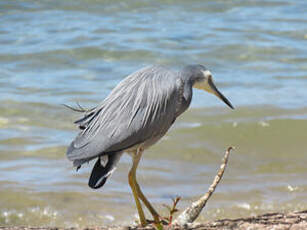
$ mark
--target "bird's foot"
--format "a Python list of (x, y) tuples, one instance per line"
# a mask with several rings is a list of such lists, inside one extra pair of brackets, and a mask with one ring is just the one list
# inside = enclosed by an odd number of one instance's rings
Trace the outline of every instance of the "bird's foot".
[(154, 220), (147, 220), (147, 223), (155, 227), (155, 229), (159, 230), (163, 230), (164, 229), (163, 226), (168, 225), (168, 222), (163, 219), (165, 218), (159, 217), (159, 221), (158, 222)]
[(136, 220), (135, 223), (136, 224), (140, 227), (152, 226), (156, 229), (159, 230), (163, 230), (163, 226), (165, 226), (169, 224), (169, 222), (163, 217), (159, 216), (158, 218), (156, 217), (155, 219), (157, 220), (150, 219), (146, 219), (144, 223), (140, 222), (140, 220)]
[(151, 225), (155, 227), (158, 230), (163, 230), (163, 226), (170, 226), (172, 225), (173, 217), (174, 213), (178, 212), (178, 210), (176, 207), (181, 198), (182, 197), (174, 197), (176, 198), (172, 198), (172, 206), (171, 206), (164, 204), (162, 205), (167, 208), (169, 212), (169, 216), (168, 217), (156, 216), (155, 215), (154, 220), (150, 220), (146, 219), (146, 223)]
[(159, 222), (158, 222), (154, 220), (148, 220), (147, 218), (147, 223), (150, 224), (154, 225), (157, 224), (168, 225), (169, 222), (165, 219), (167, 218), (161, 217), (159, 217)]
[(164, 217), (163, 220), (163, 221), (167, 223), (167, 225), (172, 225), (173, 217), (174, 213), (175, 213), (179, 210), (176, 207), (181, 198), (181, 197), (176, 196), (178, 197), (172, 198), (173, 203), (172, 206), (171, 206), (164, 204), (162, 205), (167, 208), (169, 212), (169, 216), (168, 217)]

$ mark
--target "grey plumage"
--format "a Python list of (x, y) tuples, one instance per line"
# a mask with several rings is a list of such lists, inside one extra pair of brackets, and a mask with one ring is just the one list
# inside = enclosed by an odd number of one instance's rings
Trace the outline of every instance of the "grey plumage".
[[(183, 83), (182, 79), (178, 77), (178, 73), (173, 72), (158, 66), (154, 66), (144, 68), (130, 75), (121, 82), (114, 88), (110, 94), (100, 105), (86, 113), (84, 117), (76, 122), (82, 130), (76, 138), (71, 144), (67, 152), (68, 158), (73, 161), (75, 166), (79, 166), (82, 163), (100, 155), (106, 154), (109, 152), (118, 152), (145, 142), (149, 139), (163, 136), (177, 117), (182, 112), (182, 93)], [(188, 104), (191, 98), (188, 98)]]
[[(106, 155), (108, 159), (116, 159), (113, 164), (117, 163), (118, 159), (124, 151), (133, 151), (140, 146), (144, 149), (155, 143), (166, 133), (178, 116), (182, 113), (189, 107), (192, 97), (192, 88), (195, 83), (211, 83), (215, 87), (211, 79), (211, 75), (205, 76), (204, 73), (210, 73), (206, 68), (200, 65), (192, 65), (185, 67), (182, 71), (176, 72), (172, 71), (160, 66), (153, 66), (147, 67), (133, 73), (127, 77), (116, 86), (102, 103), (96, 107), (85, 112), (83, 117), (75, 122), (81, 130), (80, 132), (70, 145), (67, 151), (67, 156), (69, 160), (73, 161), (74, 166), (79, 167), (84, 163), (101, 156)], [(97, 170), (107, 171), (104, 173), (109, 176), (108, 171), (103, 165), (96, 164), (91, 177), (96, 178), (96, 173), (100, 174)], [(230, 102), (225, 98), (221, 98), (222, 94), (215, 88), (220, 98), (231, 107)], [(107, 163), (109, 170), (113, 169), (116, 166)], [(92, 187), (97, 187), (94, 182)]]

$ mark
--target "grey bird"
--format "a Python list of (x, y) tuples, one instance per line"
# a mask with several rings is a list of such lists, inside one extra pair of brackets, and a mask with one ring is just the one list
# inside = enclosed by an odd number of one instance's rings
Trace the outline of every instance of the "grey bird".
[(204, 90), (215, 95), (233, 109), (232, 105), (220, 91), (216, 88), (210, 71), (201, 65), (188, 65), (181, 70), (176, 72), (161, 66), (152, 66), (141, 69), (131, 74), (121, 81), (102, 102), (98, 106), (84, 112), (84, 116), (75, 122), (81, 130), (77, 136), (68, 147), (67, 154), (68, 159), (72, 161), (74, 166), (78, 169), (85, 163), (97, 158), (90, 177), (88, 185), (94, 189), (102, 187), (108, 178), (116, 168), (117, 163), (124, 152), (129, 153), (132, 157), (132, 166), (128, 176), (128, 180), (136, 203), (141, 225), (145, 226), (147, 223), (141, 204), (141, 200), (148, 209), (152, 215), (155, 223), (159, 224), (160, 218), (157, 212), (144, 195), (139, 186), (136, 180), (136, 170), (144, 150), (154, 144), (163, 137), (175, 121), (178, 116), (188, 109), (192, 98), (192, 87)]

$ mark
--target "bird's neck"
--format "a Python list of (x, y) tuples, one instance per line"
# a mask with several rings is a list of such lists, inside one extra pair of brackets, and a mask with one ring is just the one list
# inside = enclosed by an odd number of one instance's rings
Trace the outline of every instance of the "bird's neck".
[(188, 108), (191, 102), (193, 93), (192, 86), (193, 85), (186, 83), (188, 82), (185, 82), (184, 86), (183, 99), (184, 97), (183, 103), (185, 107), (185, 111)]
[(180, 102), (176, 113), (176, 117), (177, 117), (183, 113), (183, 112), (187, 110), (191, 102), (192, 98), (193, 91), (192, 89), (192, 85), (186, 80), (188, 79), (183, 79), (181, 78), (182, 83), (180, 96), (179, 100)]

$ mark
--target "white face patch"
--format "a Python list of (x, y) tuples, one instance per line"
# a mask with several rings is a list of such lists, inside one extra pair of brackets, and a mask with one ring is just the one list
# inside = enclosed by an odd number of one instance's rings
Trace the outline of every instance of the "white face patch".
[(213, 93), (211, 88), (208, 82), (208, 80), (212, 78), (212, 75), (210, 71), (208, 70), (204, 71), (202, 71), (204, 77), (202, 81), (198, 81), (194, 83), (193, 87), (199, 89), (204, 90), (210, 93)]
[(204, 71), (202, 71), (202, 72), (206, 79), (210, 78), (211, 76), (212, 78), (212, 75), (210, 71), (208, 70)]

